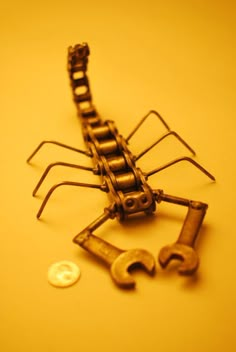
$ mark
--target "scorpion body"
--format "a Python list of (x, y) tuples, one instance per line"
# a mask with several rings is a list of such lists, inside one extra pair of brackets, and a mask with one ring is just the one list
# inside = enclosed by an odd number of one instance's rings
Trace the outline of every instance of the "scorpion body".
[[(68, 69), (73, 96), (82, 127), (83, 137), (88, 150), (84, 151), (53, 141), (43, 141), (31, 155), (28, 159), (29, 162), (44, 143), (52, 143), (84, 154), (93, 159), (94, 168), (66, 163), (55, 163), (49, 165), (42, 176), (33, 193), (35, 194), (51, 168), (57, 165), (62, 165), (91, 171), (102, 179), (100, 185), (72, 182), (64, 182), (54, 185), (47, 194), (39, 210), (37, 217), (41, 216), (43, 210), (51, 195), (58, 186), (67, 185), (97, 188), (109, 194), (111, 204), (104, 211), (102, 215), (83, 230), (74, 238), (74, 242), (104, 261), (110, 268), (112, 279), (121, 287), (129, 288), (135, 286), (135, 282), (128, 271), (132, 267), (137, 264), (142, 266), (152, 275), (155, 269), (155, 260), (149, 252), (139, 249), (123, 251), (93, 234), (96, 229), (109, 219), (117, 218), (121, 221), (134, 214), (141, 213), (152, 214), (156, 209), (156, 203), (163, 201), (178, 204), (188, 208), (188, 212), (177, 242), (161, 249), (159, 256), (159, 261), (163, 269), (171, 259), (179, 259), (181, 263), (178, 270), (180, 274), (193, 274), (197, 269), (199, 260), (196, 252), (193, 247), (196, 238), (207, 210), (207, 204), (168, 195), (161, 190), (153, 190), (147, 183), (148, 177), (182, 160), (190, 162), (214, 181), (213, 176), (199, 164), (191, 158), (187, 157), (177, 159), (161, 167), (146, 173), (136, 166), (136, 161), (162, 140), (170, 135), (174, 136), (195, 155), (191, 147), (175, 132), (171, 130), (160, 114), (155, 111), (150, 111), (139, 123), (126, 139), (119, 134), (114, 122), (110, 120), (103, 121), (93, 105), (87, 72), (89, 49), (87, 44), (80, 44), (68, 49)], [(136, 131), (151, 114), (155, 114), (168, 131), (153, 144), (136, 157), (129, 151), (128, 142)]]

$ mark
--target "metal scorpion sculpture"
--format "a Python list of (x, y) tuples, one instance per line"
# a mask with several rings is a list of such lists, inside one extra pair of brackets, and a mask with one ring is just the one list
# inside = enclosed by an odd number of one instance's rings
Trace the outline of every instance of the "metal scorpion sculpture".
[[(167, 202), (187, 207), (187, 214), (179, 236), (176, 242), (161, 248), (159, 255), (159, 263), (164, 269), (172, 259), (177, 259), (181, 262), (178, 267), (178, 273), (185, 275), (193, 274), (197, 270), (199, 263), (199, 258), (194, 248), (194, 244), (205, 215), (208, 205), (202, 202), (181, 198), (166, 194), (160, 189), (153, 190), (147, 183), (148, 177), (174, 164), (184, 160), (192, 164), (213, 180), (216, 180), (208, 171), (190, 157), (178, 158), (167, 164), (148, 172), (144, 172), (136, 166), (136, 161), (165, 138), (172, 135), (195, 155), (193, 150), (176, 132), (171, 130), (159, 113), (155, 111), (151, 111), (145, 116), (141, 120), (127, 138), (123, 138), (118, 132), (114, 122), (110, 120), (102, 121), (93, 104), (88, 78), (86, 73), (89, 53), (89, 46), (85, 43), (68, 48), (68, 69), (74, 100), (81, 123), (84, 140), (87, 147), (85, 151), (54, 141), (43, 141), (27, 159), (28, 163), (45, 143), (51, 143), (84, 154), (93, 159), (94, 168), (61, 162), (57, 162), (49, 165), (46, 169), (33, 192), (35, 194), (50, 170), (55, 166), (60, 165), (73, 168), (88, 170), (101, 177), (101, 185), (66, 181), (53, 186), (46, 195), (36, 217), (40, 217), (52, 193), (60, 186), (67, 185), (96, 188), (109, 194), (111, 201), (110, 205), (104, 209), (104, 213), (78, 234), (73, 241), (100, 259), (109, 266), (111, 276), (117, 285), (123, 288), (135, 288), (135, 281), (129, 271), (136, 265), (144, 269), (151, 275), (155, 273), (155, 260), (152, 254), (142, 249), (121, 250), (101, 238), (94, 235), (94, 231), (109, 219), (117, 218), (119, 221), (123, 221), (133, 214), (140, 213), (152, 214), (156, 209), (156, 203)], [(128, 147), (128, 143), (134, 134), (151, 114), (155, 115), (165, 127), (167, 131), (163, 136), (137, 156), (133, 155)]]

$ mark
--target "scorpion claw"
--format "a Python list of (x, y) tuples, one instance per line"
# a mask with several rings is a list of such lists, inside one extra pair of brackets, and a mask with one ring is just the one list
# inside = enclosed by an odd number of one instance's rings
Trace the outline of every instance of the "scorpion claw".
[(190, 275), (194, 273), (197, 269), (199, 264), (199, 259), (197, 254), (195, 250), (189, 246), (182, 244), (178, 244), (176, 243), (171, 245), (163, 247), (160, 252), (159, 255), (159, 262), (162, 268), (168, 267), (167, 266), (171, 260), (176, 259), (181, 261), (182, 263), (179, 265), (178, 270), (179, 274), (186, 275)]
[(134, 249), (126, 251), (121, 254), (117, 258), (113, 263), (111, 267), (111, 274), (113, 279), (120, 287), (127, 288), (131, 288), (135, 287), (136, 282), (128, 271), (132, 269), (138, 267), (144, 268), (149, 275), (154, 275), (155, 271), (155, 259), (148, 251), (140, 249)]

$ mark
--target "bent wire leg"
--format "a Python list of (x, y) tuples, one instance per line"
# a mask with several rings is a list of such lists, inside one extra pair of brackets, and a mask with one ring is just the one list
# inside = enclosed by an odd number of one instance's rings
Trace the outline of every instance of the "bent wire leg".
[(48, 165), (48, 166), (43, 173), (32, 194), (35, 196), (38, 190), (46, 177), (51, 169), (56, 166), (63, 166), (68, 167), (85, 170), (94, 172), (94, 169), (90, 167), (82, 166), (75, 164), (68, 163), (62, 162), (56, 162), (54, 163)]
[(191, 148), (187, 142), (182, 139), (182, 137), (174, 131), (170, 131), (168, 132), (158, 139), (158, 140), (148, 147), (137, 156), (135, 158), (136, 162), (139, 159), (154, 147), (167, 137), (171, 135), (172, 135), (178, 139), (193, 155), (196, 155), (195, 151)]
[(169, 132), (170, 130), (170, 128), (163, 118), (157, 111), (153, 110), (150, 111), (144, 116), (133, 130), (128, 136), (126, 139), (126, 142), (128, 142), (131, 138), (137, 131), (149, 116), (152, 114), (156, 115), (162, 123), (166, 128)]
[(153, 175), (175, 164), (181, 161), (187, 161), (194, 165), (196, 167), (207, 176), (212, 180), (215, 181), (215, 177), (210, 173), (203, 167), (198, 163), (191, 158), (189, 157), (183, 157), (176, 159), (164, 165), (146, 173), (143, 174), (148, 177)]
[(181, 261), (181, 263), (178, 269), (179, 274), (184, 275), (190, 275), (194, 273), (197, 269), (199, 264), (199, 258), (194, 246), (196, 240), (204, 218), (208, 207), (208, 205), (202, 202), (190, 200), (165, 194), (164, 194), (162, 190), (156, 190), (154, 192), (157, 203), (163, 201), (184, 206), (188, 208), (188, 211), (186, 216), (179, 236), (176, 242), (168, 245), (162, 248), (159, 254), (159, 260), (160, 264), (164, 269), (168, 264), (168, 263), (174, 259), (177, 259)]
[(107, 192), (107, 188), (104, 184), (102, 185), (90, 184), (77, 182), (65, 181), (63, 182), (62, 182), (53, 186), (48, 192), (42, 203), (42, 204), (37, 214), (37, 218), (39, 219), (48, 201), (52, 194), (58, 187), (66, 185), (72, 186), (83, 187), (94, 188), (99, 189), (105, 192)]
[(29, 157), (28, 157), (27, 161), (29, 164), (32, 159), (42, 147), (45, 144), (52, 144), (68, 149), (76, 152), (81, 153), (87, 156), (91, 157), (93, 155), (88, 151), (84, 151), (67, 145), (56, 141), (46, 140), (47, 141), (42, 141)]

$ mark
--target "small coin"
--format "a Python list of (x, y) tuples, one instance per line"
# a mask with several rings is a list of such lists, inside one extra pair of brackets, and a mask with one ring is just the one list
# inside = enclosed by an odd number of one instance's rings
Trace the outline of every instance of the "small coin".
[(63, 260), (52, 264), (49, 268), (48, 271), (48, 282), (52, 285), (59, 288), (63, 288), (71, 286), (77, 282), (81, 274), (80, 269), (76, 264), (72, 262), (67, 260)]

